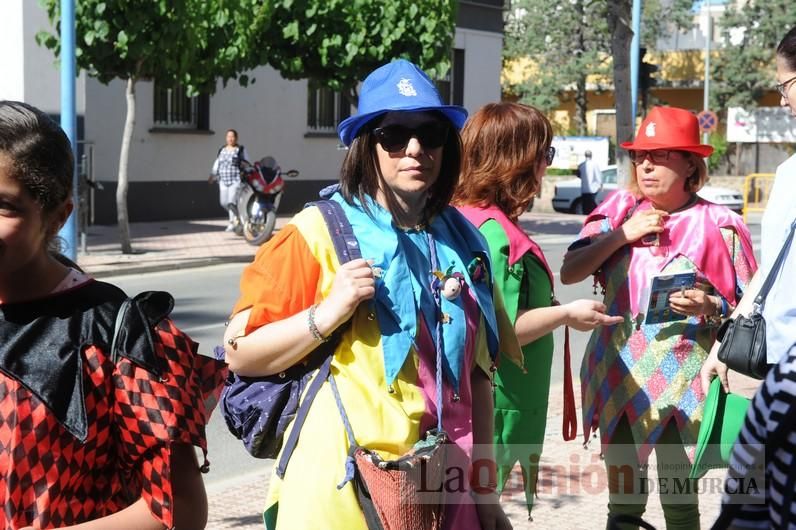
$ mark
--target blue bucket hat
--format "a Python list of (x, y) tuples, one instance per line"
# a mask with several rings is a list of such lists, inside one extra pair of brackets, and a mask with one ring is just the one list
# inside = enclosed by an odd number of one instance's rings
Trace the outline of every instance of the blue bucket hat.
[(357, 114), (342, 121), (338, 127), (338, 135), (344, 145), (349, 146), (364, 125), (376, 117), (391, 111), (438, 111), (445, 115), (460, 130), (467, 118), (467, 112), (463, 107), (452, 105), (444, 105), (432, 80), (419, 67), (404, 59), (398, 59), (378, 68), (368, 75), (361, 87)]

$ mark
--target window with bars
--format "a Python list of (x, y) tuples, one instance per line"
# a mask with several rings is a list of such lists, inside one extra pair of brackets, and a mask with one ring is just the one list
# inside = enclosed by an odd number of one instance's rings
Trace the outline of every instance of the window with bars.
[(186, 129), (207, 130), (209, 125), (208, 121), (209, 111), (209, 97), (206, 93), (195, 96), (189, 96), (186, 89), (182, 86), (170, 87), (160, 85), (155, 81), (154, 90), (154, 124), (155, 128), (174, 129)]
[(311, 83), (308, 87), (307, 116), (307, 127), (309, 132), (316, 133), (328, 133), (335, 134), (338, 123), (350, 116), (351, 110), (351, 105), (348, 99), (344, 94), (337, 92), (325, 87), (313, 86)]

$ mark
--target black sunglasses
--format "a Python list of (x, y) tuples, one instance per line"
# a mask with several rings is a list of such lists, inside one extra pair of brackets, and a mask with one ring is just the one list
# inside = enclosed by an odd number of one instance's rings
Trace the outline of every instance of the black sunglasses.
[(449, 126), (445, 123), (440, 121), (438, 122), (429, 122), (414, 128), (407, 127), (402, 125), (390, 125), (383, 127), (376, 128), (372, 131), (378, 142), (384, 150), (390, 153), (395, 153), (405, 149), (412, 137), (415, 137), (424, 148), (432, 149), (440, 147), (444, 145), (447, 139), (449, 132)]
[(633, 150), (628, 152), (631, 162), (636, 165), (642, 164), (645, 159), (649, 158), (653, 164), (661, 164), (668, 160), (672, 151), (670, 150)]

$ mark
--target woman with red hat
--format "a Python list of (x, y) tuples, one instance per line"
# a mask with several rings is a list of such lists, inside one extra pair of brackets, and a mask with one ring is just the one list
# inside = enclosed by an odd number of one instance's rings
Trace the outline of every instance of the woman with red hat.
[(699, 528), (698, 500), (695, 483), (688, 480), (703, 411), (704, 395), (698, 373), (713, 342), (720, 319), (731, 314), (756, 268), (749, 231), (738, 214), (696, 196), (708, 177), (704, 157), (710, 156), (713, 147), (699, 143), (698, 121), (690, 111), (672, 107), (654, 107), (643, 121), (634, 142), (623, 143), (634, 165), (634, 178), (626, 190), (616, 192), (587, 217), (579, 238), (568, 250), (560, 273), (563, 284), (579, 282), (591, 274), (601, 286), (609, 312), (626, 316), (622, 324), (597, 328), (590, 339), (581, 370), (584, 431), (585, 438), (599, 427), (609, 479), (609, 516), (623, 514), (642, 516), (649, 491), (645, 464), (652, 449), (656, 449), (660, 496), (668, 529)]

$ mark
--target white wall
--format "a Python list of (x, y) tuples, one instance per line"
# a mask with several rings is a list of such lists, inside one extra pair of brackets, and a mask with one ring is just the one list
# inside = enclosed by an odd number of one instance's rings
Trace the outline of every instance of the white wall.
[[(51, 29), (46, 13), (36, 0), (2, 0), (2, 10), (0, 18), (0, 48), (3, 52), (0, 56), (0, 99), (8, 99), (24, 101), (33, 105), (48, 113), (60, 114), (60, 72), (54, 53), (48, 49), (37, 44), (35, 37), (39, 31)], [(76, 82), (76, 109), (78, 114), (82, 114), (85, 109), (84, 87), (85, 74), (81, 73)]]
[[(149, 132), (153, 125), (153, 83), (140, 81), (136, 86), (136, 126), (130, 154), (129, 177), (131, 181), (173, 181), (206, 180), (218, 149), (224, 142), (225, 131), (231, 127), (239, 132), (239, 142), (246, 146), (250, 156), (257, 159), (267, 155), (274, 156), (283, 169), (298, 169), (301, 174), (298, 178), (315, 180), (336, 178), (345, 152), (337, 149), (337, 138), (306, 138), (306, 81), (286, 81), (269, 67), (262, 67), (250, 73), (257, 81), (245, 88), (232, 81), (225, 89), (220, 82), (216, 94), (210, 98), (210, 128), (214, 134), (174, 132)], [(91, 104), (86, 113), (86, 140), (95, 143), (95, 176), (101, 180), (115, 180), (126, 110), (125, 85), (121, 80), (104, 86), (91, 79), (86, 86), (87, 97)]]
[(24, 99), (24, 64), (23, 41), (23, 15), (22, 0), (4, 0), (0, 20), (0, 50), (4, 50), (0, 55), (0, 99), (20, 100)]
[(503, 39), (501, 34), (462, 28), (457, 28), (454, 43), (455, 48), (465, 49), (464, 105), (471, 114), (487, 103), (500, 101), (501, 97), (500, 76), (502, 64), (502, 51)]
[[(250, 73), (257, 81), (245, 88), (232, 81), (226, 88), (219, 83), (217, 91), (210, 99), (210, 135), (191, 133), (150, 133), (153, 123), (153, 92), (151, 82), (137, 83), (137, 105), (135, 134), (131, 148), (129, 174), (130, 181), (185, 181), (206, 179), (218, 148), (223, 144), (226, 128), (238, 129), (240, 143), (244, 144), (251, 157), (274, 156), (283, 169), (299, 169), (299, 179), (314, 180), (331, 180), (337, 177), (345, 153), (336, 137), (307, 137), (307, 81), (286, 81), (271, 67), (261, 67)], [(86, 140), (95, 142), (95, 176), (100, 180), (115, 180), (126, 106), (123, 83), (117, 80), (106, 87), (91, 79), (86, 84), (86, 97), (91, 103), (86, 112)], [(486, 103), (500, 100), (500, 79), (502, 36), (493, 33), (457, 28), (455, 39), (455, 47), (465, 49), (464, 105), (472, 113)]]

